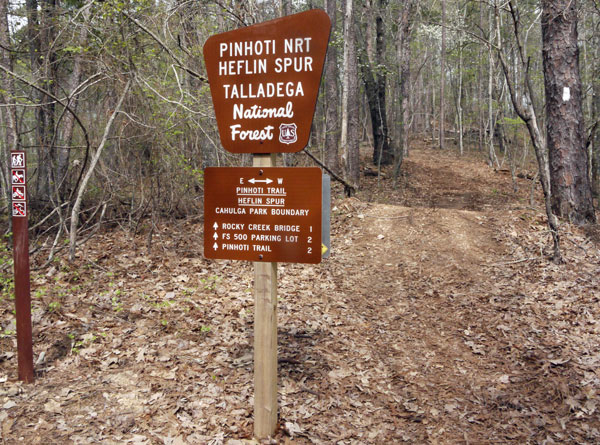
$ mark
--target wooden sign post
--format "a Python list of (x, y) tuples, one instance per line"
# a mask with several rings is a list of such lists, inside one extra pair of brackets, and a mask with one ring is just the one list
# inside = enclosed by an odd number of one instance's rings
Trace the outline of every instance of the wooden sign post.
[(30, 292), (29, 243), (28, 233), (27, 200), (27, 179), (26, 156), (24, 151), (10, 151), (11, 169), (11, 180), (13, 244), (15, 301), (17, 339), (18, 373), (19, 380), (29, 383), (33, 383), (34, 377), (32, 341), (31, 303)]
[[(254, 298), (255, 302), (254, 317), (254, 433), (257, 438), (264, 438), (270, 436), (275, 432), (278, 417), (277, 386), (277, 285), (277, 262), (254, 262)], [(253, 167), (275, 167), (275, 154), (260, 155), (253, 156)]]
[[(323, 10), (311, 10), (305, 12), (213, 36), (206, 41), (203, 51), (222, 146), (233, 153), (253, 153), (253, 167), (264, 168), (265, 177), (246, 178), (241, 169), (205, 170), (205, 202), (204, 249), (206, 258), (244, 259), (254, 261), (255, 314), (254, 327), (254, 435), (261, 440), (275, 434), (278, 415), (277, 390), (277, 261), (318, 263), (321, 259), (321, 172), (317, 170), (317, 181), (311, 169), (288, 169), (296, 171), (280, 175), (281, 185), (271, 184), (274, 180), (268, 176), (275, 171), (275, 153), (299, 152), (308, 144), (331, 27), (330, 19)], [(319, 187), (304, 200), (292, 192), (299, 188), (309, 190), (311, 185)], [(232, 179), (240, 181), (236, 187), (228, 181)]]

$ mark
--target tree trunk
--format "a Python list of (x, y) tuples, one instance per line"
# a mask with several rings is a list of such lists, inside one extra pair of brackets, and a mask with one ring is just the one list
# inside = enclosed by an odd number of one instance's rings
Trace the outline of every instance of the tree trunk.
[[(350, 31), (347, 29), (348, 25), (348, 9), (347, 0), (343, 0), (344, 6), (343, 38), (344, 38), (343, 56), (342, 77), (341, 113), (340, 138), (340, 144), (342, 151), (342, 158), (344, 165), (345, 174), (348, 176), (346, 168), (347, 164), (348, 124), (348, 95), (349, 79), (347, 65), (349, 57), (349, 51), (350, 49), (348, 43), (345, 39)], [(350, 15), (352, 8), (350, 5)]]
[(494, 7), (490, 6), (489, 17), (489, 34), (490, 44), (488, 50), (488, 133), (488, 164), (491, 168), (497, 160), (494, 147), (494, 127), (493, 94), (494, 62), (492, 44), (494, 37), (494, 9), (496, 6), (496, 0), (494, 0)]
[[(478, 76), (477, 79), (477, 100), (478, 122), (479, 126), (478, 133), (478, 151), (482, 152), (484, 145), (484, 135), (485, 131), (483, 106), (484, 102), (483, 89), (483, 69), (482, 71), (483, 64), (480, 62), (483, 60), (484, 46), (480, 45), (478, 52), (478, 56), (479, 63), (477, 63)], [(484, 3), (479, 2), (479, 18), (480, 36), (483, 40), (485, 38), (484, 31)]]
[[(462, 104), (463, 100), (463, 50), (464, 52), (463, 43), (463, 36), (461, 31), (459, 34), (459, 46), (458, 50), (459, 54), (458, 77), (457, 108), (458, 138), (459, 149), (461, 157), (464, 153), (463, 138), (464, 131), (463, 124), (463, 108)], [(465, 17), (463, 17), (463, 22), (465, 21)], [(464, 13), (466, 17), (466, 9)]]
[(344, 70), (342, 114), (343, 112), (341, 144), (342, 145), (346, 180), (356, 189), (358, 189), (360, 176), (359, 134), (360, 128), (359, 126), (360, 120), (357, 55), (355, 37), (353, 0), (345, 0), (345, 6), (344, 29)]
[(459, 77), (458, 81), (459, 83), (457, 97), (457, 110), (458, 132), (458, 140), (459, 150), (461, 157), (464, 153), (464, 149), (463, 136), (464, 131), (463, 124), (463, 108), (462, 104), (463, 88), (463, 60), (462, 49), (459, 49), (460, 53), (459, 58)]
[(399, 87), (401, 119), (398, 128), (399, 143), (395, 161), (396, 162), (394, 176), (396, 179), (399, 174), (403, 159), (408, 156), (409, 152), (408, 135), (408, 123), (410, 119), (410, 72), (411, 68), (410, 61), (410, 45), (413, 26), (413, 17), (416, 4), (416, 0), (408, 0), (405, 4), (400, 13), (398, 18), (399, 32), (397, 48), (397, 55), (399, 66), (400, 85)]
[(439, 126), (439, 148), (444, 150), (445, 146), (445, 75), (446, 47), (446, 0), (441, 0), (441, 6), (442, 10), (441, 14), (441, 43), (440, 66), (440, 103)]
[[(325, 150), (326, 164), (334, 173), (339, 174), (340, 168), (338, 152), (339, 132), (338, 95), (337, 50), (335, 45), (331, 44), (328, 48), (325, 71), (326, 118), (325, 125)], [(332, 25), (334, 31), (336, 26), (337, 6), (337, 0), (327, 0), (327, 12), (330, 18)]]
[[(592, 113), (594, 125), (590, 136), (592, 156), (592, 187), (594, 195), (598, 198), (600, 197), (600, 77), (597, 76), (592, 79), (592, 92), (593, 96), (592, 101)], [(595, 54), (594, 61), (596, 74), (600, 69), (600, 34), (595, 39)]]
[(376, 19), (376, 63), (377, 69), (376, 73), (377, 91), (377, 101), (378, 111), (380, 118), (380, 125), (377, 132), (379, 140), (377, 146), (377, 151), (374, 155), (374, 160), (380, 165), (388, 165), (392, 163), (393, 159), (393, 155), (392, 148), (389, 143), (389, 133), (387, 117), (386, 100), (386, 92), (387, 74), (385, 66), (386, 46), (386, 37), (385, 26), (383, 20), (383, 12), (387, 6), (388, 0), (379, 0), (379, 4), (378, 13)]
[(291, 14), (291, 0), (281, 0), (280, 8), (281, 10), (281, 14), (279, 14), (283, 17)]
[(367, 3), (367, 17), (375, 16), (375, 45), (374, 52), (371, 44), (372, 36), (372, 21), (368, 17), (365, 30), (365, 45), (364, 50), (360, 52), (359, 57), (361, 68), (361, 73), (367, 98), (371, 122), (373, 141), (373, 164), (378, 165), (390, 165), (393, 160), (392, 148), (389, 141), (386, 106), (386, 84), (387, 78), (385, 68), (385, 31), (382, 14), (382, 10), (387, 6), (387, 0), (380, 0), (378, 8), (374, 15), (372, 2)]
[(579, 53), (577, 42), (577, 2), (573, 0), (542, 0), (542, 31), (544, 80), (546, 96), (547, 136), (549, 155), (552, 211), (558, 216), (576, 224), (592, 223), (596, 221), (593, 205), (588, 172), (588, 162), (582, 105), (582, 93), (578, 59)]
[[(72, 141), (74, 132), (75, 120), (74, 114), (64, 109), (62, 118), (63, 124), (63, 128), (60, 134), (60, 146), (57, 150), (55, 175), (56, 185), (61, 201), (67, 197), (70, 192), (67, 178)], [(76, 91), (81, 81), (82, 75), (82, 68), (83, 58), (81, 53), (77, 53), (74, 58), (72, 70), (68, 80), (68, 91), (71, 96), (67, 102), (74, 112), (77, 110), (78, 101)], [(86, 27), (82, 26), (78, 35), (78, 42), (81, 48), (85, 47), (87, 40), (87, 31)], [(89, 22), (90, 11), (86, 9), (83, 13), (85, 20)]]
[[(35, 0), (26, 0), (30, 63), (34, 81), (43, 88), (53, 93), (57, 90), (57, 86), (54, 41), (56, 33), (56, 0), (43, 0), (39, 3)], [(54, 147), (55, 127), (54, 115), (55, 107), (55, 101), (36, 90), (32, 92), (35, 102), (37, 102), (36, 117), (37, 176), (35, 186), (36, 196), (32, 203), (36, 202), (42, 207), (48, 206), (53, 199), (55, 190), (54, 186), (53, 169), (56, 160)]]
[[(296, 165), (297, 161), (295, 153), (283, 153), (282, 156), (283, 165), (286, 167), (292, 167)], [(281, 17), (286, 16), (291, 14), (292, 7), (291, 6), (291, 0), (281, 0)], [(314, 121), (311, 130), (311, 137), (314, 133), (315, 129)], [(310, 139), (309, 144), (310, 146)]]

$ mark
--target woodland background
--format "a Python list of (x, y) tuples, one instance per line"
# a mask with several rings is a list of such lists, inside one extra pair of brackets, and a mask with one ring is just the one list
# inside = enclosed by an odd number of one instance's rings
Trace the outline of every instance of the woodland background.
[[(157, 220), (201, 213), (204, 167), (214, 165), (242, 165), (249, 160), (224, 151), (220, 145), (203, 64), (202, 45), (209, 35), (316, 7), (327, 9), (333, 23), (329, 53), (308, 151), (356, 189), (360, 186), (359, 145), (371, 146), (374, 171), (392, 163), (395, 178), (401, 173), (403, 159), (410, 154), (410, 137), (427, 138), (441, 147), (458, 147), (459, 153), (476, 152), (485, 155), (491, 168), (509, 170), (513, 178), (527, 169), (538, 152), (538, 166), (548, 164), (545, 137), (546, 110), (542, 53), (541, 6), (538, 1), (407, 1), (371, 0), (363, 2), (337, 1), (155, 1), (1, 0), (0, 5), (0, 118), (0, 150), (3, 214), (10, 204), (7, 155), (10, 149), (26, 149), (29, 163), (29, 194), (32, 232), (48, 259), (65, 247), (63, 240), (69, 238), (72, 259), (77, 245), (96, 230), (99, 223), (152, 233)], [(597, 0), (577, 2), (545, 2), (544, 8), (568, 8), (576, 13), (569, 19), (578, 29), (583, 134), (587, 159), (575, 167), (586, 170), (597, 196), (599, 188), (600, 117), (600, 10)], [(303, 154), (283, 157), (286, 165), (313, 163)], [(541, 140), (534, 140), (527, 116), (534, 113)]]

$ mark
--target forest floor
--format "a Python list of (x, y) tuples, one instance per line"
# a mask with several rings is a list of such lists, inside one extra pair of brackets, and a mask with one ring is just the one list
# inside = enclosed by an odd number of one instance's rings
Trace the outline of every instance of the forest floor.
[[(600, 239), (598, 227), (561, 226), (564, 265), (549, 262), (551, 242), (540, 202), (529, 207), (531, 181), (519, 178), (514, 192), (510, 175), (490, 169), (478, 158), (423, 148), (412, 151), (396, 189), (392, 179), (365, 177), (360, 196), (347, 199), (335, 188), (332, 207), (332, 255), (319, 265), (279, 264), (279, 425), (273, 444), (505, 444), (600, 443)], [(36, 382), (29, 385), (18, 383), (12, 302), (6, 297), (0, 304), (3, 335), (0, 344), (0, 434), (5, 444), (252, 444), (252, 348), (253, 324), (252, 265), (246, 262), (205, 260), (202, 251), (202, 220), (190, 219), (164, 224), (155, 234), (149, 251), (146, 234), (135, 236), (119, 229), (104, 232), (83, 245), (74, 264), (60, 257), (49, 268), (34, 271), (32, 282)]]

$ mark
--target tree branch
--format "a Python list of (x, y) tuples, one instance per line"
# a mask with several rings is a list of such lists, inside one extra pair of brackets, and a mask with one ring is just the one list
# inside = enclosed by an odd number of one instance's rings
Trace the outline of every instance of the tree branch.
[(70, 258), (73, 262), (75, 255), (76, 244), (78, 221), (79, 223), (79, 211), (81, 204), (82, 198), (89, 180), (90, 179), (108, 138), (113, 123), (117, 115), (130, 88), (132, 81), (129, 79), (122, 93), (116, 106), (107, 123), (100, 143), (94, 154), (90, 165), (79, 187), (76, 199), (71, 212), (70, 237)]
[(35, 89), (60, 104), (72, 114), (76, 120), (83, 132), (86, 143), (86, 147), (89, 149), (90, 145), (89, 136), (86, 128), (73, 109), (66, 103), (48, 91), (36, 85), (32, 82), (23, 77), (0, 64), (0, 69), (16, 79)]
[(161, 46), (178, 65), (181, 68), (187, 72), (201, 81), (208, 83), (208, 79), (193, 70), (184, 64), (175, 53), (162, 42), (160, 38), (144, 25), (136, 19), (123, 10), (115, 6), (115, 7), (120, 13), (146, 33)]
[(322, 168), (326, 170), (333, 178), (339, 182), (344, 185), (345, 192), (347, 196), (351, 196), (356, 193), (356, 188), (348, 183), (337, 175), (324, 164), (320, 161), (305, 148), (303, 152), (309, 157), (318, 165)]

